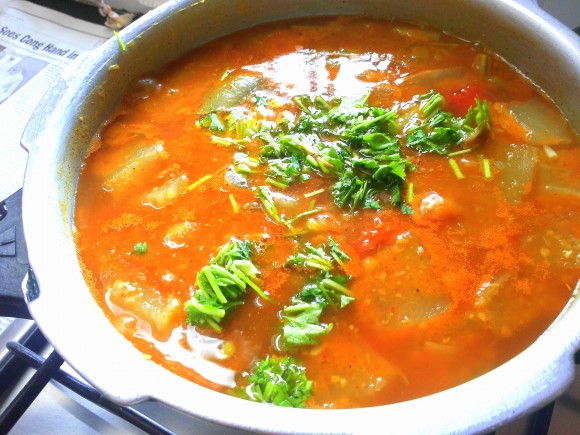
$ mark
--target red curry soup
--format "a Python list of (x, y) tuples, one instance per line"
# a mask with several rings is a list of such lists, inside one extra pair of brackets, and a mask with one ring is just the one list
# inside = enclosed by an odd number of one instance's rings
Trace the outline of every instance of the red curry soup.
[(249, 29), (207, 44), (160, 71), (136, 81), (124, 101), (98, 133), (79, 179), (75, 220), (79, 258), (94, 296), (114, 326), (147, 358), (200, 385), (242, 398), (284, 406), (323, 408), (365, 407), (404, 401), (448, 389), (494, 369), (526, 348), (550, 325), (573, 296), (580, 277), (580, 158), (577, 135), (541, 91), (496, 55), (475, 45), (429, 28), (356, 17), (332, 17), (283, 22)]

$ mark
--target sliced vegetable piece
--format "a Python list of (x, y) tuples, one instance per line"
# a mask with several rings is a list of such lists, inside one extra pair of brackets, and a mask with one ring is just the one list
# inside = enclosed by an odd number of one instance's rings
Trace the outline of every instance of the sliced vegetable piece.
[(188, 234), (195, 230), (195, 224), (186, 221), (174, 224), (168, 229), (164, 237), (163, 244), (171, 249), (183, 248), (186, 244)]
[(175, 298), (169, 298), (165, 297), (156, 289), (137, 282), (133, 282), (118, 280), (107, 290), (106, 299), (112, 311), (118, 316), (129, 315), (133, 317), (137, 320), (137, 324), (144, 321), (150, 327), (150, 331), (140, 331), (143, 333), (150, 333), (157, 339), (162, 341), (168, 338), (176, 324), (180, 322), (181, 314), (179, 301)]
[(416, 26), (398, 25), (393, 28), (393, 32), (400, 35), (407, 37), (415, 42), (431, 42), (440, 41), (441, 33), (433, 30), (425, 29)]
[(522, 242), (522, 250), (527, 253), (532, 260), (532, 264), (536, 267), (543, 263), (547, 263), (552, 267), (564, 271), (576, 268), (580, 268), (580, 228), (576, 224), (580, 217), (576, 213), (568, 216), (547, 217), (543, 219), (545, 221), (544, 225), (537, 225), (539, 229), (535, 233), (527, 235)]
[(442, 315), (450, 309), (453, 300), (439, 280), (428, 253), (421, 244), (420, 239), (408, 232), (398, 236), (393, 244), (383, 247), (375, 255), (364, 262), (365, 271), (352, 282), (352, 290), (356, 295), (359, 284), (362, 288), (373, 288), (372, 292), (366, 292), (365, 298), (360, 298), (355, 306), (363, 322), (379, 334), (387, 329), (398, 328), (416, 324)]
[(164, 141), (160, 140), (153, 144), (139, 149), (129, 156), (121, 167), (111, 175), (102, 183), (105, 190), (110, 190), (123, 189), (132, 182), (136, 174), (145, 171), (156, 159), (164, 159), (168, 157), (168, 153), (164, 150)]
[(461, 77), (465, 76), (465, 68), (456, 67), (456, 68), (435, 69), (427, 70), (406, 76), (403, 80), (406, 85), (414, 85), (423, 86), (430, 89), (437, 88), (440, 81), (455, 77)]
[(569, 169), (568, 170), (548, 164), (539, 164), (537, 189), (540, 194), (544, 193), (552, 195), (555, 194), (562, 197), (566, 201), (580, 201), (580, 175)]
[(505, 287), (509, 281), (513, 278), (511, 272), (502, 271), (481, 284), (476, 293), (476, 297), (474, 305), (482, 308), (488, 306), (493, 300)]
[(200, 113), (205, 114), (220, 110), (229, 109), (240, 104), (254, 92), (260, 85), (263, 79), (257, 76), (249, 75), (240, 75), (238, 76), (228, 76), (224, 81), (222, 87), (218, 88), (210, 94), (200, 109)]
[[(322, 403), (332, 403), (339, 407), (347, 408), (352, 405), (352, 398), (355, 397), (361, 401), (368, 399), (372, 400), (385, 392), (405, 388), (408, 381), (403, 371), (388, 359), (392, 351), (388, 348), (373, 347), (365, 342), (366, 334), (358, 334), (338, 328), (325, 339), (325, 346), (315, 349), (318, 353), (307, 361), (309, 369), (313, 373), (323, 373), (330, 377), (330, 381), (323, 389), (322, 385), (316, 389), (316, 400)], [(348, 354), (348, 358), (343, 357)]]
[(498, 175), (504, 198), (513, 203), (520, 203), (524, 194), (531, 191), (535, 173), (537, 168), (539, 151), (537, 147), (526, 145), (518, 145), (512, 144), (504, 158), (495, 161), (494, 165), (500, 171)]
[(540, 99), (536, 98), (522, 102), (509, 103), (509, 109), (514, 117), (528, 133), (528, 143), (535, 145), (549, 145), (555, 148), (571, 144), (574, 138), (574, 134), (569, 125), (567, 125), (561, 113), (559, 113), (555, 107)]
[(413, 214), (413, 220), (420, 225), (427, 223), (447, 223), (456, 222), (460, 216), (464, 214), (463, 208), (449, 197), (445, 198), (435, 192), (429, 192), (421, 198), (418, 213)]
[(187, 192), (189, 182), (188, 177), (184, 174), (183, 174), (165, 182), (162, 186), (156, 187), (150, 192), (143, 197), (142, 204), (150, 206), (159, 209), (167, 206), (173, 202), (177, 198)]

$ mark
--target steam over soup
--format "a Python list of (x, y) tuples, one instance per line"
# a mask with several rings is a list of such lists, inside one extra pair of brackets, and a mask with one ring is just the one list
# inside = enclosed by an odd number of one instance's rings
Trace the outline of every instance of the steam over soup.
[(75, 217), (79, 256), (96, 300), (117, 329), (147, 357), (185, 378), (227, 394), (283, 406), (323, 408), (365, 407), (412, 399), (456, 386), (495, 368), (525, 349), (550, 325), (572, 297), (580, 276), (580, 156), (577, 136), (551, 102), (525, 78), (491, 52), (432, 29), (355, 17), (334, 17), (285, 22), (258, 27), (210, 43), (159, 72), (137, 81), (121, 106), (100, 131), (80, 176)]

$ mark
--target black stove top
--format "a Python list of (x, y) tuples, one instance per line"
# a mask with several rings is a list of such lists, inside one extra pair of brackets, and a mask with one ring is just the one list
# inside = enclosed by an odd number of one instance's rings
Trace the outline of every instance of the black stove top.
[(22, 318), (30, 318), (20, 287), (29, 267), (28, 262), (27, 250), (24, 238), (21, 215), (22, 190), (21, 189), (0, 203), (0, 316)]

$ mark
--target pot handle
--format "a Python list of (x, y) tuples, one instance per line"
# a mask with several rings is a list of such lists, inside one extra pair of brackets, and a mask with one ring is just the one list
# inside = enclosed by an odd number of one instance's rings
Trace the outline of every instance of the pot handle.
[[(69, 64), (61, 73), (46, 92), (34, 110), (25, 128), (22, 136), (20, 142), (21, 147), (29, 153), (33, 147), (40, 145), (38, 142), (39, 138), (44, 131), (52, 126), (52, 115), (57, 112), (59, 107), (62, 103), (65, 94), (69, 87), (68, 83), (69, 79), (67, 71), (75, 71)], [(91, 51), (81, 54), (71, 65), (77, 65), (86, 62), (90, 57)]]
[(45, 94), (33, 112), (26, 126), (20, 141), (21, 147), (29, 153), (33, 147), (37, 145), (37, 141), (40, 135), (46, 126), (50, 124), (51, 117), (68, 86), (60, 76)]

